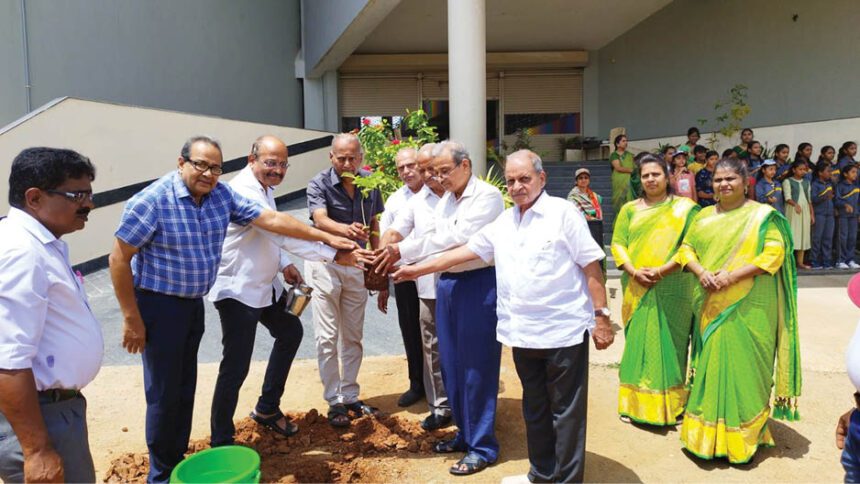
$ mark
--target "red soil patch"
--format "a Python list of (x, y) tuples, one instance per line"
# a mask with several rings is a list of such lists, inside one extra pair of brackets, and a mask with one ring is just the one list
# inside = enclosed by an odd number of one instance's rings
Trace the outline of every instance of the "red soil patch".
[[(451, 430), (424, 431), (418, 422), (391, 416), (384, 416), (377, 419), (367, 416), (353, 420), (349, 427), (341, 429), (331, 427), (324, 416), (320, 416), (315, 408), (306, 413), (292, 413), (288, 416), (299, 426), (300, 432), (294, 436), (286, 438), (260, 426), (247, 417), (236, 423), (236, 444), (251, 447), (261, 455), (262, 482), (358, 482), (393, 481), (403, 479), (402, 466), (398, 464), (396, 457), (414, 457), (431, 454), (433, 442), (454, 436)], [(141, 483), (145, 481), (149, 466), (147, 454), (126, 453), (112, 461), (104, 482), (122, 482)], [(189, 454), (209, 448), (209, 438), (190, 442)]]

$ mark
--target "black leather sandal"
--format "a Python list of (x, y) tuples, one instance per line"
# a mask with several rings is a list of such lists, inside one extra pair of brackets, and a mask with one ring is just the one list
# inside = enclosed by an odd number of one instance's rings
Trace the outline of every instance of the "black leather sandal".
[(360, 417), (365, 415), (372, 416), (378, 418), (382, 416), (382, 414), (378, 408), (366, 404), (362, 401), (358, 401), (353, 403), (344, 405), (347, 410), (355, 414)]
[[(279, 411), (275, 414), (268, 416), (263, 416), (251, 410), (249, 417), (259, 424), (269, 429), (286, 437), (290, 437), (298, 433), (299, 429), (297, 425), (291, 421)], [(281, 418), (284, 418), (286, 423), (286, 427), (282, 427), (277, 424)]]
[(333, 427), (348, 427), (350, 424), (349, 414), (347, 408), (342, 404), (337, 404), (329, 407), (327, 415), (328, 423)]
[(489, 466), (489, 464), (486, 460), (474, 453), (469, 453), (448, 470), (452, 475), (463, 476), (475, 474), (483, 470)]

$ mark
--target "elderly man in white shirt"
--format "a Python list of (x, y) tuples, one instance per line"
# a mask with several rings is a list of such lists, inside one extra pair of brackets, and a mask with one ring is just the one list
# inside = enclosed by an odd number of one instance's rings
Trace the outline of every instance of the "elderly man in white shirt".
[[(422, 427), (427, 430), (435, 430), (449, 425), (451, 421), (451, 411), (442, 379), (439, 358), (435, 315), (436, 297), (436, 278), (434, 273), (417, 278), (415, 282), (419, 306), (420, 335), (422, 347), (423, 372), (423, 384), (430, 413), (422, 422)], [(402, 241), (409, 237), (424, 237), (434, 231), (434, 209), (446, 191), (434, 177), (432, 150), (436, 143), (429, 143), (421, 147), (416, 158), (419, 173), (424, 183), (420, 191), (412, 196), (402, 209), (398, 210), (392, 223), (387, 224), (381, 240), (381, 246)]]
[[(291, 436), (298, 431), (297, 426), (286, 418), (280, 409), (280, 402), (291, 365), (303, 337), (303, 329), (300, 319), (286, 311), (283, 287), (277, 276), (280, 271), (287, 284), (295, 285), (303, 282), (301, 275), (288, 256), (287, 251), (303, 259), (360, 267), (358, 260), (371, 252), (360, 249), (338, 251), (320, 242), (313, 242), (278, 235), (250, 225), (244, 226), (231, 223), (228, 227), (216, 280), (208, 296), (219, 312), (222, 330), (223, 354), (215, 387), (211, 413), (211, 443), (213, 447), (233, 444), (235, 430), (233, 419), (237, 404), (239, 391), (248, 373), (254, 345), (257, 321), (264, 325), (275, 340), (269, 358), (261, 393), (250, 417), (262, 425), (284, 436)], [(283, 180), (289, 167), (287, 146), (277, 137), (267, 135), (259, 138), (253, 143), (246, 167), (228, 183), (234, 191), (268, 209), (277, 210), (273, 191)]]
[(471, 237), (467, 244), (420, 265), (403, 267), (394, 273), (395, 280), (405, 280), (473, 261), (495, 261), (498, 290), (498, 341), (512, 347), (515, 365), (523, 386), (523, 412), (526, 423), (530, 465), (529, 480), (533, 482), (582, 482), (584, 473), (588, 368), (588, 342), (586, 337), (590, 332), (597, 348), (604, 349), (613, 342), (614, 336), (609, 317), (600, 262), (606, 255), (591, 237), (584, 217), (570, 202), (544, 193), (546, 177), (539, 157), (531, 151), (521, 150), (508, 156), (504, 173), (508, 190), (516, 205)]
[[(455, 475), (467, 475), (479, 472), (498, 459), (499, 446), (494, 430), (500, 366), (501, 347), (495, 339), (496, 323), (496, 279), (493, 264), (480, 260), (473, 260), (450, 268), (440, 276), (437, 286), (436, 322), (443, 381), (459, 432), (453, 439), (437, 443), (433, 450), (439, 453), (466, 452), (465, 456), (448, 471)], [(472, 174), (468, 152), (461, 144), (449, 141), (438, 144), (433, 151), (435, 173), (446, 192), (435, 208), (435, 230), (426, 236), (388, 245), (378, 257), (379, 270), (387, 270), (401, 258), (407, 263), (415, 262), (437, 253), (463, 245), (477, 232), (496, 218), (504, 209), (503, 197), (496, 188), (480, 180)]]
[(0, 478), (5, 482), (95, 482), (95, 472), (87, 438), (86, 401), (79, 391), (94, 379), (100, 368), (103, 355), (103, 340), (100, 326), (89, 307), (81, 276), (74, 272), (70, 264), (67, 244), (60, 239), (63, 235), (83, 229), (89, 213), (94, 207), (91, 183), (95, 177), (95, 168), (87, 158), (71, 150), (47, 148), (31, 148), (23, 150), (12, 162), (9, 193), (10, 211), (0, 222), (0, 376)]
[[(405, 281), (395, 285), (395, 298), (399, 323), (407, 361), (409, 388), (398, 399), (398, 406), (407, 407), (416, 403), (425, 396), (422, 362), (422, 342), (419, 318), (419, 297), (415, 281)], [(395, 156), (395, 165), (399, 177), (404, 184), (385, 201), (385, 210), (381, 216), (379, 224), (380, 234), (384, 234), (395, 220), (395, 216), (403, 210), (409, 200), (421, 192), (424, 182), (419, 173), (417, 161), (417, 149), (410, 147), (399, 149)], [(387, 313), (388, 292), (382, 290), (379, 294), (378, 307), (383, 313)]]

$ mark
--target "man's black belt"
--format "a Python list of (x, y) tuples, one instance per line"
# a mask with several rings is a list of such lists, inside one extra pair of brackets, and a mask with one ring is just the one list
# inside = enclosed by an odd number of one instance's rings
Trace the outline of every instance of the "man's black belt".
[(76, 398), (81, 395), (80, 390), (64, 389), (51, 389), (37, 392), (40, 403), (55, 403)]

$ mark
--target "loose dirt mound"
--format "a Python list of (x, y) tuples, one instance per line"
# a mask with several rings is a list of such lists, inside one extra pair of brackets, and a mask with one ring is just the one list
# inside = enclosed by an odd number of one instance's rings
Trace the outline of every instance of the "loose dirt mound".
[[(353, 420), (349, 428), (333, 429), (315, 408), (306, 413), (290, 413), (290, 417), (301, 429), (294, 437), (286, 438), (260, 426), (247, 417), (236, 424), (236, 444), (251, 447), (261, 455), (262, 482), (353, 482), (392, 481), (402, 479), (401, 468), (393, 457), (405, 457), (431, 453), (433, 442), (453, 436), (452, 430), (423, 431), (418, 422), (390, 416), (375, 418), (366, 416)], [(141, 483), (145, 481), (149, 466), (147, 455), (127, 453), (112, 461), (104, 482), (124, 482)], [(209, 438), (192, 441), (189, 446), (189, 454), (209, 448)]]

